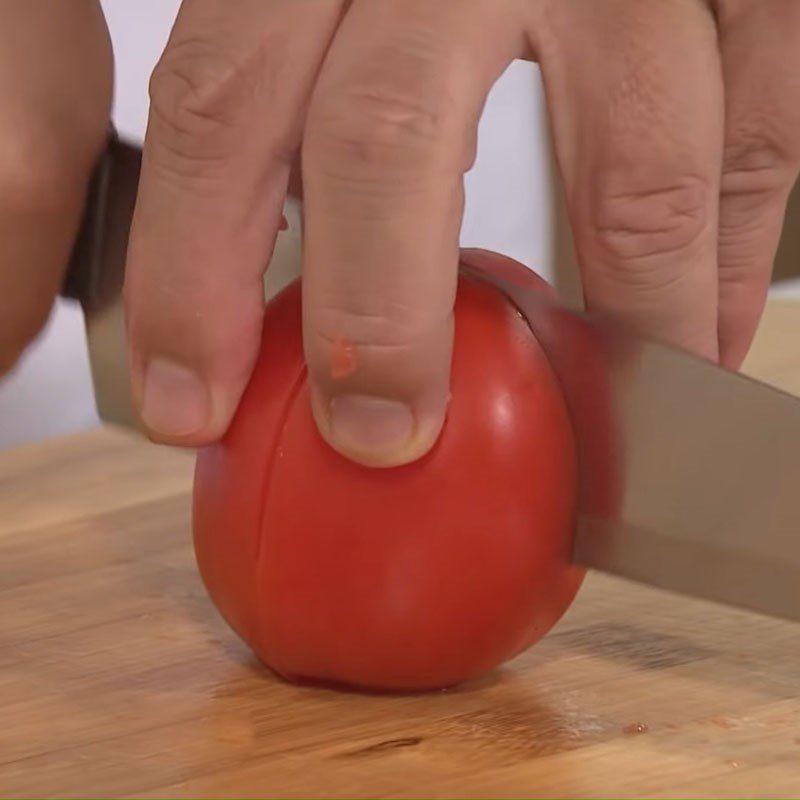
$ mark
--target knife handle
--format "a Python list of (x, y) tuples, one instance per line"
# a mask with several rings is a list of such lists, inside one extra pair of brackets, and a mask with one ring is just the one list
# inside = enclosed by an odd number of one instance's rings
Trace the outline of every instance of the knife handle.
[(84, 213), (70, 258), (61, 292), (62, 296), (80, 301), (86, 311), (95, 311), (118, 298), (122, 291), (128, 238), (135, 202), (141, 163), (141, 151), (139, 147), (122, 141), (112, 128), (106, 146), (90, 179)]

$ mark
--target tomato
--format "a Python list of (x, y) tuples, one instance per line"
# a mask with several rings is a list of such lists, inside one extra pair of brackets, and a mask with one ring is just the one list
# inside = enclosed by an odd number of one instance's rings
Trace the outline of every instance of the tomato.
[[(584, 516), (596, 520), (615, 520), (619, 518), (623, 503), (624, 469), (622, 431), (617, 423), (609, 375), (612, 365), (624, 363), (629, 348), (631, 340), (606, 320), (602, 325), (592, 324), (586, 316), (571, 313), (559, 304), (543, 303), (536, 321), (536, 336), (544, 347), (562, 388), (579, 448), (579, 461), (583, 465), (577, 507)], [(535, 274), (518, 262), (488, 251), (470, 250), (470, 266), (501, 280), (513, 287), (551, 291)]]
[(583, 571), (569, 563), (577, 490), (576, 445), (558, 382), (525, 320), (501, 293), (478, 279), (461, 277), (457, 297), (451, 404), (442, 434), (432, 452), (414, 464), (384, 471), (352, 464), (323, 442), (312, 419), (301, 335), (301, 296), (299, 284), (291, 285), (267, 306), (260, 360), (225, 440), (198, 453), (194, 499), (194, 539), (198, 565), (210, 595), (227, 621), (273, 671), (289, 679), (385, 690), (418, 690), (447, 687), (483, 674), (519, 653), (547, 632), (569, 606), (582, 581)]

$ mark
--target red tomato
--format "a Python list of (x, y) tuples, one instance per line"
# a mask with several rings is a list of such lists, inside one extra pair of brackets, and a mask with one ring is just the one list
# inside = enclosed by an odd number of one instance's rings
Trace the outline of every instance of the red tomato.
[[(599, 520), (616, 520), (621, 512), (624, 481), (622, 432), (617, 424), (609, 378), (609, 365), (624, 360), (625, 348), (630, 345), (627, 337), (620, 337), (607, 323), (601, 327), (590, 325), (585, 316), (570, 313), (560, 305), (548, 304), (541, 311), (536, 329), (539, 342), (544, 346), (568, 402), (570, 417), (579, 447), (579, 459), (583, 466), (577, 506), (584, 515)], [(512, 285), (549, 292), (550, 288), (522, 264), (499, 254), (475, 249), (469, 251), (470, 266)]]
[(569, 563), (576, 499), (576, 459), (574, 438), (559, 386), (545, 356), (521, 315), (499, 292), (479, 280), (462, 278), (458, 289), (451, 406), (440, 440), (428, 456), (409, 466), (384, 471), (360, 467), (337, 454), (320, 438), (311, 416), (301, 337), (300, 285), (292, 285), (268, 305), (261, 355), (236, 417), (224, 441), (198, 455), (194, 501), (194, 538), (200, 572), (222, 615), (268, 666), (286, 678), (390, 690), (418, 690), (451, 686), (491, 670), (544, 635), (570, 605), (584, 573)]

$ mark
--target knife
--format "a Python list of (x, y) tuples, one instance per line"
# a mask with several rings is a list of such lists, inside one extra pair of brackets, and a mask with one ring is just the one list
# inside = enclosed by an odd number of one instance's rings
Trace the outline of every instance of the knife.
[[(532, 288), (521, 272), (481, 272), (480, 276), (504, 291), (531, 326), (561, 382), (577, 436), (580, 488), (573, 558), (585, 566), (670, 591), (800, 621), (800, 399), (672, 348), (635, 336), (609, 320), (570, 310)], [(137, 421), (129, 396), (121, 296), (126, 248), (141, 159), (140, 148), (113, 136), (92, 180), (85, 214), (62, 294), (80, 301), (84, 309), (98, 414), (107, 421), (136, 428)], [(285, 211), (289, 228), (280, 235), (265, 281), (265, 296), (272, 296), (301, 271), (301, 221), (299, 207), (289, 202)]]
[[(85, 210), (66, 273), (61, 295), (80, 302), (84, 312), (91, 372), (98, 414), (104, 421), (136, 429), (140, 427), (130, 393), (122, 292), (128, 239), (138, 186), (142, 155), (141, 146), (111, 133), (108, 144), (93, 173), (88, 190)], [(265, 298), (271, 298), (301, 273), (301, 216), (298, 202), (290, 198), (283, 209), (288, 228), (278, 236), (264, 284)]]

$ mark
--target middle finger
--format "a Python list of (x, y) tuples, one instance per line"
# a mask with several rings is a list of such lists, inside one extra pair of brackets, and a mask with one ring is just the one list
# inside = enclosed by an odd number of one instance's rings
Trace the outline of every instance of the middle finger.
[[(374, 465), (393, 465), (414, 460), (430, 449), (443, 423), (448, 399), (454, 299), (463, 198), (463, 175), (474, 159), (478, 119), (490, 87), (513, 58), (522, 51), (523, 37), (518, 3), (479, 0), (356, 0), (339, 28), (312, 98), (303, 149), (306, 234), (304, 269), (304, 330), (317, 422), (331, 445), (357, 460)], [(336, 368), (337, 353), (343, 346), (353, 351), (346, 370)]]

